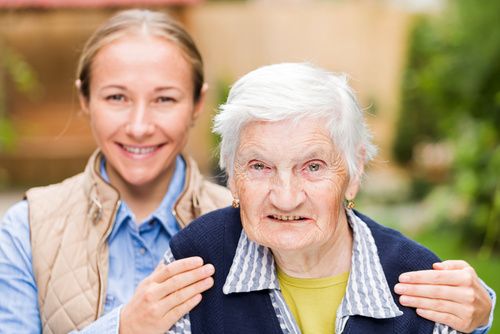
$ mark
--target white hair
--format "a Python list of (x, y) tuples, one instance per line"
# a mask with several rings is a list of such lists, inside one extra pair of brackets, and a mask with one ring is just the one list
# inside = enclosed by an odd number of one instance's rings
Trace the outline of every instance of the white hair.
[(219, 106), (219, 111), (214, 120), (213, 132), (221, 136), (219, 165), (231, 176), (241, 131), (249, 123), (255, 121), (277, 121), (288, 120), (299, 121), (304, 118), (325, 119), (325, 126), (329, 131), (333, 142), (341, 152), (347, 164), (349, 175), (360, 177), (363, 169), (361, 164), (365, 164), (375, 156), (377, 150), (371, 140), (371, 135), (364, 120), (362, 111), (352, 90), (348, 85), (346, 76), (332, 73), (308, 63), (283, 63), (261, 67), (247, 74), (241, 78), (232, 86), (226, 103)]

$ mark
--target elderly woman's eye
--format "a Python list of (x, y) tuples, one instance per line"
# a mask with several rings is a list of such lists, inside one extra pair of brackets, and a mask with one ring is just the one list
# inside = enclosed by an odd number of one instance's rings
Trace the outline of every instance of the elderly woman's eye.
[(312, 172), (314, 172), (319, 171), (320, 167), (321, 167), (319, 163), (310, 163), (308, 166), (308, 170)]
[(251, 168), (258, 171), (261, 171), (265, 169), (265, 165), (262, 163), (255, 163), (251, 165)]

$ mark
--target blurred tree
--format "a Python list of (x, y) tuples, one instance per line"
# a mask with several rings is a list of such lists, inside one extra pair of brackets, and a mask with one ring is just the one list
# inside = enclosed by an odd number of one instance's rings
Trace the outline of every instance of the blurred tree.
[(21, 55), (6, 45), (0, 38), (0, 127), (0, 152), (6, 150), (14, 144), (15, 135), (11, 121), (7, 113), (7, 104), (6, 85), (7, 79), (11, 80), (18, 91), (27, 96), (32, 97), (38, 96), (41, 92), (39, 82), (36, 77), (35, 73), (31, 66), (25, 61)]
[(489, 256), (494, 248), (500, 248), (500, 191), (498, 180), (500, 165), (499, 129), (500, 125), (500, 38), (500, 21), (498, 17), (500, 2), (494, 1), (455, 0), (448, 2), (447, 10), (437, 17), (422, 17), (417, 20), (410, 42), (407, 67), (402, 88), (402, 103), (394, 149), (395, 158), (401, 163), (415, 166), (415, 145), (424, 142), (450, 141), (454, 155), (454, 160), (450, 170), (449, 178), (444, 181), (450, 192), (459, 196), (465, 208), (459, 223), (462, 228), (464, 241), (471, 245), (480, 246), (482, 255)]
[[(214, 162), (212, 168), (212, 175), (214, 175), (214, 179), (217, 183), (221, 185), (226, 186), (227, 182), (227, 174), (220, 169), (218, 161), (219, 156), (218, 155), (220, 142), (221, 140), (220, 136), (211, 132), (211, 144), (214, 149), (214, 152), (217, 152), (217, 158)], [(216, 81), (215, 87), (216, 109), (218, 109), (220, 105), (224, 104), (227, 100), (231, 86), (232, 80), (225, 77)]]

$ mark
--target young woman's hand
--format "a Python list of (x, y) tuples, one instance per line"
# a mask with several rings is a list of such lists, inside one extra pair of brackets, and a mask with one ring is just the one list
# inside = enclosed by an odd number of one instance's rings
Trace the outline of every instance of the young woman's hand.
[(120, 334), (139, 333), (165, 333), (183, 316), (196, 306), (202, 299), (201, 293), (213, 286), (214, 267), (210, 264), (203, 265), (201, 257), (192, 257), (172, 262), (168, 265), (162, 264), (158, 265), (154, 272), (146, 278), (139, 284), (131, 301), (122, 308), (120, 316)]
[(487, 325), (492, 306), (492, 302), (488, 293), (483, 286), (475, 271), (467, 262), (460, 260), (451, 260), (433, 264), (434, 270), (427, 270), (404, 273), (399, 278), (400, 283), (395, 286), (395, 292), (401, 295), (399, 300), (402, 305), (415, 308), (418, 315), (435, 322), (444, 324), (461, 332), (468, 333), (479, 327)]

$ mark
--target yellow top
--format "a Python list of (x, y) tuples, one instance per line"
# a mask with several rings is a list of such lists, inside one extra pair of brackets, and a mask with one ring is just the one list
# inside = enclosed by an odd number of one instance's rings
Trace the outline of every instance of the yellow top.
[(278, 268), (277, 272), (282, 294), (300, 329), (303, 334), (334, 333), (335, 327), (336, 312), (345, 294), (349, 273), (349, 271), (332, 277), (320, 278), (295, 278), (287, 275)]

